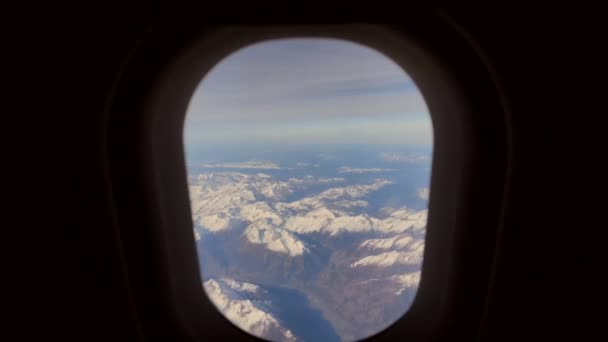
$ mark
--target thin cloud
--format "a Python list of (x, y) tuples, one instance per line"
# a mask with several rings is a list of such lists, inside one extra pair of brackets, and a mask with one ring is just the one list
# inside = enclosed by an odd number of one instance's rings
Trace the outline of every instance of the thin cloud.
[(404, 154), (397, 152), (382, 152), (379, 157), (384, 161), (388, 162), (401, 163), (417, 164), (430, 162), (430, 156), (426, 155), (418, 155)]
[(200, 167), (207, 168), (215, 168), (236, 169), (256, 169), (275, 170), (282, 169), (279, 165), (273, 162), (265, 161), (249, 161), (245, 162), (220, 163), (205, 163), (200, 165)]
[(367, 173), (371, 173), (386, 172), (395, 171), (395, 169), (372, 168), (355, 168), (347, 166), (343, 166), (339, 168), (338, 167), (338, 172), (341, 173), (360, 174)]
[(424, 200), (428, 200), (430, 195), (429, 188), (425, 187), (418, 189), (417, 195), (420, 199)]
[(413, 81), (397, 64), (376, 50), (351, 42), (333, 39), (298, 39), (273, 40), (252, 45), (234, 53), (223, 60), (205, 76), (193, 95), (189, 106), (185, 124), (185, 136), (187, 143), (239, 140), (254, 143), (259, 141), (274, 142), (294, 141), (330, 143), (335, 142), (429, 144), (432, 131), (426, 103)]

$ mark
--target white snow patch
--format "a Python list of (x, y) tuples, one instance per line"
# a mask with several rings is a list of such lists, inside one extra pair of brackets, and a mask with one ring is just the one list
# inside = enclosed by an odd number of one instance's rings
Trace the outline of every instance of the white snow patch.
[(397, 296), (407, 289), (412, 288), (417, 288), (419, 284), (420, 280), (420, 276), (421, 272), (417, 271), (415, 272), (392, 276), (391, 279), (399, 284), (401, 287), (396, 293)]
[(408, 265), (421, 265), (422, 261), (424, 246), (424, 241), (417, 241), (412, 244), (410, 249), (406, 251), (391, 251), (365, 257), (351, 264), (350, 267), (373, 266), (386, 267), (403, 264)]
[(234, 324), (240, 328), (248, 332), (261, 338), (278, 335), (282, 337), (281, 340), (288, 341), (296, 341), (295, 337), (291, 331), (282, 326), (280, 322), (275, 316), (268, 312), (268, 303), (259, 296), (260, 289), (257, 285), (239, 282), (231, 279), (223, 278), (218, 280), (210, 279), (204, 283), (204, 288), (209, 298), (224, 316)]
[(390, 238), (380, 239), (372, 239), (366, 240), (360, 244), (359, 248), (365, 248), (371, 250), (382, 250), (397, 249), (405, 247), (409, 244), (414, 240), (412, 236), (404, 234), (399, 234), (401, 235), (396, 235)]
[(249, 225), (245, 230), (243, 234), (247, 239), (250, 242), (254, 244), (262, 244), (270, 250), (281, 253), (287, 254), (290, 256), (297, 256), (309, 251), (305, 244), (301, 241), (292, 233), (285, 229), (274, 226), (270, 220), (260, 220)]

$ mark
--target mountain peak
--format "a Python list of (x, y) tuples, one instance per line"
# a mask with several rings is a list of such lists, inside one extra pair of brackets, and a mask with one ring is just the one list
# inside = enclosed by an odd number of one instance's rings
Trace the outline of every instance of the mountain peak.
[(279, 320), (271, 313), (267, 303), (263, 299), (260, 295), (262, 291), (259, 286), (249, 283), (241, 282), (228, 278), (206, 280), (203, 285), (206, 293), (211, 302), (221, 311), (224, 316), (234, 324), (243, 330), (256, 336), (275, 340), (288, 341), (296, 341), (296, 338), (290, 330), (282, 326)]
[(243, 233), (248, 241), (254, 244), (261, 244), (267, 247), (269, 250), (289, 255), (290, 256), (297, 256), (309, 251), (305, 244), (301, 241), (292, 233), (282, 228), (275, 226), (270, 219), (262, 219), (250, 224)]

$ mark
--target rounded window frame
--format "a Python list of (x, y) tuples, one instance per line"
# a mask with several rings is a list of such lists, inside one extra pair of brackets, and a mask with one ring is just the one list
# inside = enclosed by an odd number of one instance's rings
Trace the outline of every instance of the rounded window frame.
[[(183, 124), (191, 96), (205, 75), (224, 58), (247, 46), (267, 40), (282, 38), (329, 38), (347, 40), (376, 50), (400, 66), (417, 85), (428, 107), (433, 127), (433, 153), (426, 239), (420, 284), (414, 302), (402, 318), (374, 337), (391, 341), (401, 334), (424, 340), (438, 338), (441, 329), (453, 330), (454, 305), (459, 302), (456, 298), (463, 289), (458, 280), (461, 276), (451, 259), (467, 255), (456, 241), (468, 218), (462, 211), (464, 198), (473, 195), (467, 187), (472, 182), (469, 172), (475, 163), (475, 151), (481, 151), (478, 131), (483, 128), (471, 123), (471, 119), (479, 115), (479, 111), (459, 86), (461, 82), (433, 51), (412, 36), (391, 28), (373, 25), (344, 24), (340, 25), (262, 26), (235, 26), (201, 31), (198, 38), (182, 45), (169, 59), (152, 65), (161, 67), (147, 85), (142, 85), (144, 77), (136, 72), (131, 78), (137, 85), (138, 107), (125, 107), (120, 97), (129, 95), (129, 81), (121, 82), (108, 123), (107, 136), (111, 179), (115, 180), (124, 170), (115, 162), (128, 154), (139, 156), (139, 168), (150, 170), (138, 186), (141, 191), (147, 186), (145, 213), (149, 227), (136, 226), (128, 222), (120, 228), (127, 237), (125, 247), (128, 262), (146, 273), (152, 270), (130, 256), (134, 248), (128, 237), (138, 231), (148, 231), (159, 253), (157, 262), (164, 262), (159, 290), (165, 291), (166, 318), (170, 320), (164, 331), (167, 335), (172, 331), (197, 340), (205, 337), (246, 338), (251, 336), (232, 325), (213, 305), (203, 291), (192, 231), (183, 142)], [(500, 151), (499, 155), (506, 164), (506, 123), (496, 128), (505, 137), (489, 148), (490, 152)], [(154, 331), (154, 318), (143, 319), (144, 331)], [(117, 182), (115, 194), (128, 191), (124, 183)], [(145, 300), (150, 298), (148, 293), (134, 302), (141, 308)], [(134, 137), (125, 137), (129, 128), (138, 130)], [(119, 152), (125, 141), (132, 149)], [(127, 127), (118, 127), (127, 120)], [(149, 64), (141, 70), (151, 70)], [(500, 208), (502, 203), (495, 203), (494, 207)], [(139, 310), (140, 315), (151, 316)], [(131, 285), (137, 289), (142, 285)], [(118, 208), (119, 223), (121, 215)]]

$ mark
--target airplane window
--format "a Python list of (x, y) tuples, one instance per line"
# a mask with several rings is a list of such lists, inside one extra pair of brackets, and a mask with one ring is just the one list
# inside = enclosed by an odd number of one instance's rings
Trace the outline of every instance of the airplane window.
[(382, 331), (406, 313), (414, 299), (421, 276), (428, 206), (433, 134), (431, 119), (422, 95), (412, 80), (400, 66), (376, 50), (356, 43), (336, 39), (294, 38), (270, 40), (244, 47), (223, 59), (203, 78), (192, 97), (186, 117), (184, 135), (194, 233), (203, 283), (200, 287), (229, 321), (250, 334), (273, 341), (355, 341)]

